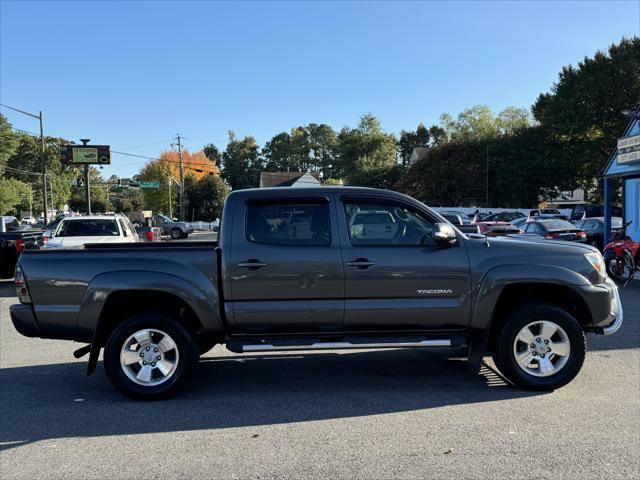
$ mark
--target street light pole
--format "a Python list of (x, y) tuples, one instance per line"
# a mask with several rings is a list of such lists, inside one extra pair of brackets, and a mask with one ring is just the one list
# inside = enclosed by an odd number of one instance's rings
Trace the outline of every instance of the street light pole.
[(40, 130), (41, 153), (42, 163), (43, 194), (44, 220), (45, 226), (48, 222), (48, 204), (46, 196), (47, 194), (46, 167), (46, 159), (45, 144), (43, 130), (43, 114), (40, 110), (38, 115), (21, 110), (4, 104), (0, 104), (1, 106), (39, 120)]

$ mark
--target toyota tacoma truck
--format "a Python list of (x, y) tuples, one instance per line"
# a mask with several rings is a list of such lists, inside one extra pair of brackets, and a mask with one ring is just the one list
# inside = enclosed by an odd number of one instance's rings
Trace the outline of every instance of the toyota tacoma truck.
[(73, 354), (78, 358), (88, 353), (87, 375), (95, 370), (101, 351), (107, 375), (115, 387), (132, 398), (147, 400), (165, 398), (177, 392), (201, 355), (219, 343), (235, 353), (308, 350), (452, 347), (467, 346), (469, 369), (478, 372), (484, 355), (491, 354), (498, 369), (511, 383), (526, 389), (550, 390), (564, 386), (578, 374), (585, 358), (585, 331), (608, 335), (619, 330), (624, 315), (616, 285), (607, 277), (602, 256), (594, 247), (544, 239), (529, 240), (466, 235), (419, 201), (395, 192), (353, 187), (282, 188), (233, 191), (226, 199), (218, 242), (115, 244), (88, 245), (78, 250), (23, 251), (15, 279), (19, 303), (10, 307), (12, 322), (21, 335), (84, 342)]

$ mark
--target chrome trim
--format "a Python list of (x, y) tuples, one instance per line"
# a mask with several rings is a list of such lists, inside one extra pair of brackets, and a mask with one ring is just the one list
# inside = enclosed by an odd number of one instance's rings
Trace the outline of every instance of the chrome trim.
[(615, 297), (615, 302), (617, 306), (617, 312), (611, 311), (611, 315), (615, 317), (615, 319), (612, 324), (607, 327), (603, 327), (603, 335), (611, 335), (616, 333), (620, 329), (623, 322), (623, 309), (617, 285), (613, 284), (614, 291)]
[(242, 352), (279, 351), (316, 350), (351, 349), (397, 348), (437, 347), (451, 347), (451, 340), (447, 339), (435, 339), (433, 340), (424, 340), (417, 342), (400, 342), (394, 343), (390, 342), (376, 343), (361, 343), (339, 342), (318, 342), (308, 345), (286, 345), (256, 344), (242, 345)]

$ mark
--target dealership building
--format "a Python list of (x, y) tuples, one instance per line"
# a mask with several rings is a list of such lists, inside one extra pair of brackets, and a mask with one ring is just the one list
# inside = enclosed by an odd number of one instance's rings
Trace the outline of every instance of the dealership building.
[(640, 241), (640, 104), (633, 109), (627, 110), (624, 113), (632, 118), (618, 141), (617, 147), (610, 156), (603, 169), (605, 205), (605, 232), (611, 232), (612, 192), (614, 179), (623, 179), (623, 219), (625, 223), (631, 221), (631, 225), (627, 229), (627, 235), (636, 241)]

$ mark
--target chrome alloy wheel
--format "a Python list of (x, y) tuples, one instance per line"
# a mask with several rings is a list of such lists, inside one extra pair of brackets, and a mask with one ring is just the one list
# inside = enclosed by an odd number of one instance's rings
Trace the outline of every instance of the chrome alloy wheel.
[(553, 322), (545, 320), (530, 323), (521, 329), (514, 341), (513, 350), (514, 357), (520, 368), (529, 374), (538, 377), (547, 377), (558, 373), (566, 364), (570, 355), (570, 342), (567, 334), (560, 326)]
[(127, 338), (122, 347), (120, 355), (120, 361), (121, 367), (128, 378), (137, 384), (145, 386), (155, 386), (166, 382), (176, 371), (179, 360), (179, 353), (175, 341), (165, 332), (155, 329), (144, 329), (136, 332)]

